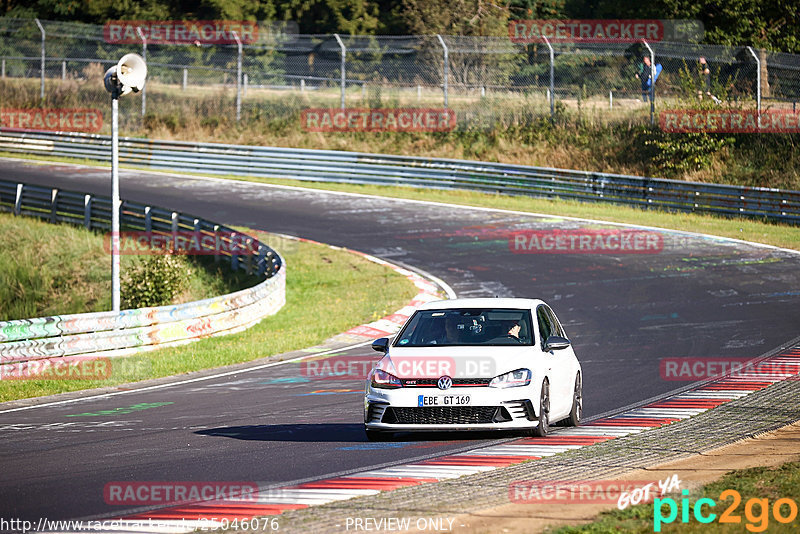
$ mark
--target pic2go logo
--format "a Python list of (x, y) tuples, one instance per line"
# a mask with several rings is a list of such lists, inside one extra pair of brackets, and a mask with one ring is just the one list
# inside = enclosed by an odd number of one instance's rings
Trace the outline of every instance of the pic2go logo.
[[(673, 498), (655, 498), (653, 505), (654, 512), (653, 521), (654, 532), (661, 532), (663, 524), (670, 524), (676, 521), (679, 511), (681, 515), (681, 523), (689, 523), (690, 510), (698, 522), (705, 524), (711, 523), (717, 519), (717, 515), (710, 510), (718, 505), (712, 498), (699, 498), (693, 506), (689, 503), (688, 490), (683, 490), (680, 507)], [(746, 529), (751, 532), (764, 532), (769, 526), (770, 511), (776, 521), (782, 524), (792, 523), (798, 516), (798, 504), (791, 498), (782, 498), (775, 501), (771, 508), (768, 498), (751, 498), (745, 503), (744, 514), (747, 521), (745, 525)], [(718, 522), (722, 524), (742, 524), (742, 518), (736, 512), (742, 500), (740, 493), (735, 490), (729, 489), (722, 492), (719, 498), (721, 502), (731, 499), (731, 503), (719, 517)], [(664, 517), (665, 504), (668, 511)]]

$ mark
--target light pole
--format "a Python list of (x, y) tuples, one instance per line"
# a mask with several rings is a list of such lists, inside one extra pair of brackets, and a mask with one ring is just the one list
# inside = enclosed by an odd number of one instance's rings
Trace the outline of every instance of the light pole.
[(141, 56), (131, 53), (124, 56), (119, 60), (118, 64), (108, 69), (104, 76), (104, 84), (112, 99), (112, 201), (111, 210), (112, 216), (111, 239), (112, 271), (112, 307), (114, 312), (120, 312), (120, 260), (119, 209), (120, 205), (118, 163), (119, 156), (118, 135), (118, 98), (131, 92), (138, 92), (144, 88), (147, 71), (146, 63)]

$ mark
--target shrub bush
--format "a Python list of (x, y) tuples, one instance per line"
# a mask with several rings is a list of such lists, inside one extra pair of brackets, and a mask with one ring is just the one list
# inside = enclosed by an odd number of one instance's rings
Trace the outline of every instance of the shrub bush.
[(121, 293), (125, 308), (135, 308), (168, 305), (182, 292), (186, 289), (187, 280), (191, 273), (191, 269), (183, 258), (170, 255), (156, 255), (150, 256), (126, 272), (121, 284)]

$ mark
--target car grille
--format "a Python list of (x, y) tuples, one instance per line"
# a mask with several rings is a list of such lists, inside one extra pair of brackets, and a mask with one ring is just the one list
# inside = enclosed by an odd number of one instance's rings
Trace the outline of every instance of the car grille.
[[(483, 387), (488, 386), (492, 379), (490, 378), (452, 378), (453, 387)], [(412, 379), (403, 379), (402, 382), (404, 387), (437, 387), (439, 378), (424, 378)]]
[(444, 407), (389, 407), (384, 414), (382, 422), (392, 424), (429, 424), (433, 425), (493, 423), (497, 422), (510, 421), (511, 417), (505, 407), (487, 406), (448, 406)]

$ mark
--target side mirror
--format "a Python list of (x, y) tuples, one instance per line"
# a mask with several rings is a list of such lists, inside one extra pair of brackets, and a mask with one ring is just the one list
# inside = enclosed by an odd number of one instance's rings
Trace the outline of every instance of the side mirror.
[(546, 339), (544, 351), (560, 350), (568, 348), (571, 344), (568, 339), (560, 336), (552, 335)]
[(384, 337), (385, 338), (380, 338), (373, 341), (372, 345), (372, 349), (376, 351), (386, 353), (388, 350), (389, 339)]

